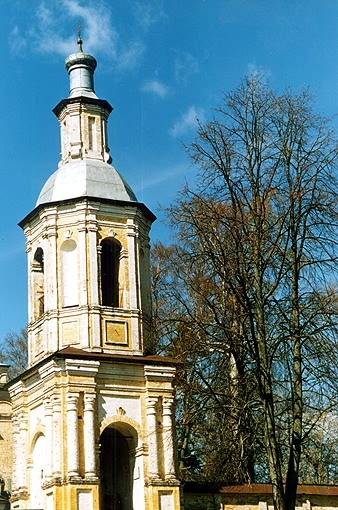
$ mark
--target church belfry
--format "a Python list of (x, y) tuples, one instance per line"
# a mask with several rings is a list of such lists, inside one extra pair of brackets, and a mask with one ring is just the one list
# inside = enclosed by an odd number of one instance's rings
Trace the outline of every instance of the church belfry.
[(111, 164), (107, 124), (112, 108), (108, 102), (97, 97), (94, 90), (95, 58), (84, 52), (79, 36), (77, 52), (69, 56), (65, 62), (70, 81), (70, 93), (53, 110), (60, 124), (61, 138), (61, 158), (57, 169), (47, 180), (41, 191), (34, 209), (19, 223), (25, 232), (28, 260), (28, 341), (29, 351), (28, 370), (8, 385), (13, 405), (14, 467), (12, 509), (44, 508), (50, 510), (177, 510), (179, 506), (179, 485), (175, 473), (172, 406), (175, 365), (172, 361), (152, 354), (149, 232), (155, 217), (145, 205), (139, 202), (129, 185)]
[(51, 353), (68, 346), (99, 351), (138, 354), (151, 350), (150, 312), (149, 249), (149, 229), (155, 217), (144, 205), (139, 203), (131, 189), (121, 175), (111, 165), (107, 135), (107, 121), (112, 108), (107, 101), (99, 99), (95, 94), (93, 76), (96, 64), (94, 57), (82, 51), (82, 43), (78, 52), (67, 57), (66, 64), (70, 79), (70, 93), (68, 98), (61, 101), (53, 110), (59, 120), (61, 131), (61, 158), (58, 169), (52, 174), (43, 187), (34, 210), (20, 223), (27, 238), (29, 282), (29, 365), (31, 366)]

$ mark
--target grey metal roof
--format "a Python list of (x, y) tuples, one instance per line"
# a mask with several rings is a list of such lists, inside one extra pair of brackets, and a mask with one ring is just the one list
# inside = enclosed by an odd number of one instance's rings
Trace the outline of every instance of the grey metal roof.
[(79, 159), (68, 163), (59, 167), (47, 180), (41, 191), (37, 201), (36, 206), (47, 203), (88, 196), (106, 199), (137, 202), (137, 199), (131, 188), (125, 180), (113, 166), (102, 161), (93, 159)]

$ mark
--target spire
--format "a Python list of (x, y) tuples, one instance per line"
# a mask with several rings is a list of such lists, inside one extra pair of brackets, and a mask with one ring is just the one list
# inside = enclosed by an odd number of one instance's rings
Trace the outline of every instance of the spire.
[(94, 89), (94, 72), (97, 65), (96, 59), (91, 55), (83, 52), (81, 34), (81, 28), (79, 23), (78, 28), (78, 37), (77, 42), (78, 48), (78, 52), (70, 55), (65, 61), (65, 65), (70, 77), (70, 91), (69, 98), (85, 96), (86, 97), (97, 98)]
[(77, 42), (78, 46), (78, 50), (79, 52), (83, 52), (83, 50), (82, 46), (83, 42), (81, 38), (81, 25), (79, 21), (78, 24), (78, 38)]

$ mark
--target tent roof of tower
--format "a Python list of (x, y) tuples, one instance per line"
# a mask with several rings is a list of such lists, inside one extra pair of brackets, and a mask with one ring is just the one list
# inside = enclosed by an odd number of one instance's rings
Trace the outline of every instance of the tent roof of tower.
[(38, 206), (42, 204), (87, 196), (107, 199), (137, 202), (137, 199), (130, 186), (119, 172), (111, 165), (102, 161), (93, 159), (81, 159), (72, 161), (61, 166), (48, 178), (41, 191), (36, 204)]

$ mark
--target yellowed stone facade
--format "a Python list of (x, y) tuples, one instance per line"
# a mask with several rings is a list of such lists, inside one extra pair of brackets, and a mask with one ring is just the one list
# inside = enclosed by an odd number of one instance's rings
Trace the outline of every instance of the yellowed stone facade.
[(61, 126), (61, 161), (42, 189), (36, 207), (21, 223), (27, 240), (29, 321), (28, 329), (29, 357), (27, 372), (7, 385), (12, 403), (13, 448), (12, 509), (77, 510), (174, 510), (180, 508), (179, 487), (175, 472), (172, 411), (175, 362), (152, 354), (149, 248), (149, 231), (155, 217), (135, 196), (123, 178), (111, 165), (107, 140), (107, 120), (112, 107), (95, 95), (93, 78), (96, 62), (92, 56), (84, 54), (80, 40), (78, 51), (65, 61), (70, 78), (70, 95), (54, 109)]
[(12, 471), (13, 445), (12, 436), (13, 438), (12, 429), (12, 407), (8, 391), (4, 389), (5, 384), (7, 381), (8, 366), (0, 364), (0, 480), (4, 481), (4, 490), (9, 491), (11, 487)]

